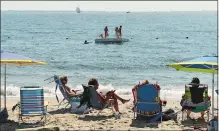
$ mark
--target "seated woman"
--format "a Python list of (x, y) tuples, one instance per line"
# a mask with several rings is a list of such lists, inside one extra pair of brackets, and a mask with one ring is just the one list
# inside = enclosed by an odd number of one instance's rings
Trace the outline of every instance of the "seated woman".
[[(200, 81), (197, 77), (194, 77), (189, 85), (193, 85), (190, 89), (191, 94), (193, 94), (193, 96), (191, 98), (193, 103), (196, 104), (203, 102), (203, 98), (201, 101), (199, 98), (202, 98), (203, 94), (205, 89), (203, 88), (199, 88), (199, 90), (195, 90), (199, 87)], [(195, 107), (192, 107), (188, 106), (185, 108), (187, 113), (187, 118), (191, 119), (190, 115), (193, 109), (195, 109)], [(200, 119), (204, 119), (204, 117), (205, 111), (201, 111), (201, 115)]]
[(100, 34), (99, 37), (102, 38), (103, 38), (103, 34)]
[(66, 87), (67, 81), (68, 81), (67, 76), (64, 76), (59, 79), (61, 80), (63, 87), (62, 92), (66, 92), (67, 96), (69, 97), (73, 97), (81, 95), (82, 94), (76, 94), (78, 93), (76, 92), (81, 90), (71, 90), (67, 85)]
[[(126, 100), (120, 97), (116, 94), (115, 95), (115, 90), (112, 91), (108, 91), (106, 94), (106, 96), (102, 96), (98, 91), (98, 94), (99, 100), (105, 103), (110, 99), (113, 99), (114, 101), (113, 106), (114, 104), (114, 108), (116, 112), (119, 112), (118, 103), (117, 99), (118, 100), (119, 100), (124, 104), (130, 100)], [(88, 83), (88, 85), (90, 85), (94, 86), (96, 90), (98, 89), (99, 85), (98, 81), (96, 80), (98, 79), (92, 78), (91, 78)]]

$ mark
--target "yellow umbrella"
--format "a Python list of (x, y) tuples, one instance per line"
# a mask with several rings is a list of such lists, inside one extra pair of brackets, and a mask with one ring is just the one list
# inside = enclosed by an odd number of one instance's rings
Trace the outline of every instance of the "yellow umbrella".
[[(47, 63), (43, 62), (37, 61), (21, 55), (14, 53), (5, 51), (1, 51), (1, 65), (4, 65), (5, 67), (5, 76), (4, 91), (5, 91), (4, 94), (5, 92), (4, 97), (4, 105), (6, 109), (6, 65), (22, 66), (37, 65), (42, 65)], [(0, 100), (0, 112), (1, 110), (1, 98)], [(1, 93), (1, 86), (0, 88), (0, 95)]]

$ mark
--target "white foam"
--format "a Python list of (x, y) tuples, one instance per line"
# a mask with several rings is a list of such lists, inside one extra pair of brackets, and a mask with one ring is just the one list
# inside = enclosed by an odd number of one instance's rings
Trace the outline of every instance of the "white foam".
[[(161, 89), (160, 93), (161, 99), (167, 99), (165, 100), (172, 99), (180, 100), (182, 95), (184, 92), (184, 86), (174, 87), (169, 86), (167, 87), (161, 87)], [(100, 85), (98, 91), (104, 93), (102, 94), (106, 94), (108, 90), (116, 90), (115, 93), (120, 96), (127, 96), (130, 98), (132, 98), (132, 87), (122, 88), (116, 88), (111, 84), (107, 84), (109, 85)], [(43, 87), (44, 89), (45, 97), (54, 97), (54, 99), (56, 94), (58, 95), (59, 99), (63, 98), (61, 93), (58, 88), (56, 93), (55, 91), (55, 86), (53, 85), (48, 86)], [(19, 87), (15, 85), (11, 84), (12, 85), (7, 85), (7, 89), (6, 93), (7, 97), (20, 97), (20, 87)], [(80, 85), (76, 85), (76, 87), (71, 89), (77, 90), (81, 90), (82, 93), (83, 91), (83, 87)], [(212, 96), (212, 91), (210, 86), (209, 89), (209, 95)], [(4, 89), (3, 91), (4, 86), (1, 86), (2, 90), (2, 94), (4, 94)], [(214, 90), (215, 100), (217, 96), (218, 96)], [(67, 86), (71, 87), (73, 86), (69, 85)]]

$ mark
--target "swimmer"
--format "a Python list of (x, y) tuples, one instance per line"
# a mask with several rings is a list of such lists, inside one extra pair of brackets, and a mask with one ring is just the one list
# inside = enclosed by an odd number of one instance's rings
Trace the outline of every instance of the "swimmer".
[(84, 44), (88, 44), (92, 42), (87, 42), (87, 39), (86, 41), (85, 39)]

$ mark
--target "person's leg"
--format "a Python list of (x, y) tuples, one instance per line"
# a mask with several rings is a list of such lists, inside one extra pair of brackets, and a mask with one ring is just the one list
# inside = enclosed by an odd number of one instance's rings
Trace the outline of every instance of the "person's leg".
[(201, 118), (204, 119), (204, 117), (205, 111), (202, 111), (201, 114)]
[(192, 118), (190, 117), (191, 111), (190, 110), (186, 110), (187, 116), (187, 118)]
[(116, 112), (119, 112), (118, 102), (117, 99), (112, 99), (114, 100), (113, 103), (114, 108)]
[(112, 91), (108, 92), (106, 97), (109, 98), (117, 99), (121, 101), (123, 104), (129, 101), (130, 100), (126, 100), (120, 97), (116, 94), (115, 95), (115, 91)]
[(110, 100), (108, 99), (113, 99), (113, 103), (109, 103), (112, 104), (113, 104), (114, 108), (116, 112), (119, 112), (118, 102), (116, 98), (113, 98), (111, 94), (107, 94), (105, 98), (103, 98), (104, 102), (106, 103)]

